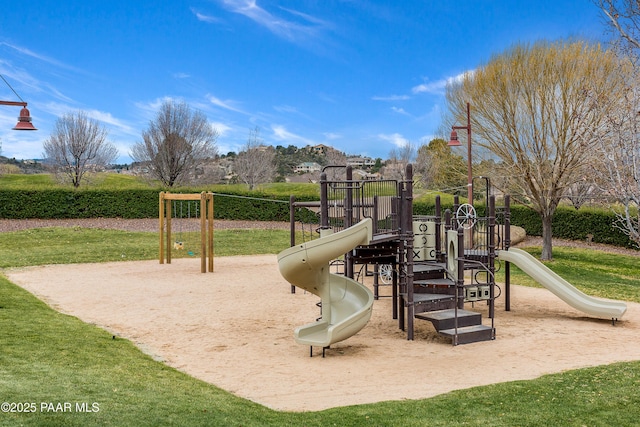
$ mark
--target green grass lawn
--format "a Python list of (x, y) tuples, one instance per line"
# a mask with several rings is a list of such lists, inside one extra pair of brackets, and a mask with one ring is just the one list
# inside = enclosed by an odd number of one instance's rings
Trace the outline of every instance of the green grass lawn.
[[(53, 264), (98, 262), (157, 259), (159, 255), (159, 237), (157, 233), (80, 228), (54, 228), (33, 229), (7, 233), (0, 233), (0, 268)], [(228, 256), (248, 254), (263, 254), (276, 253), (289, 246), (289, 232), (282, 230), (262, 230), (252, 229), (246, 230), (230, 229), (214, 231), (214, 248), (215, 256)], [(180, 232), (180, 239), (200, 247), (200, 232)], [(188, 257), (187, 251), (172, 251), (172, 258)]]
[[(109, 172), (87, 174), (81, 185), (81, 189), (100, 189), (119, 190), (132, 189), (163, 188), (158, 180), (146, 180), (136, 176)], [(9, 173), (0, 175), (0, 188), (25, 190), (70, 188), (70, 182), (64, 181), (58, 181), (55, 175), (47, 173), (30, 174)], [(283, 183), (262, 184), (255, 188), (256, 193), (267, 192), (271, 195), (283, 196), (293, 195), (319, 198), (319, 185), (311, 183)], [(178, 186), (170, 190), (176, 192), (193, 191), (193, 192), (206, 191), (224, 193), (228, 191), (237, 192), (247, 191), (247, 184), (215, 184), (196, 190), (190, 187)]]
[[(394, 401), (337, 408), (317, 412), (295, 413), (275, 411), (235, 396), (214, 386), (195, 379), (150, 358), (125, 339), (115, 339), (104, 330), (53, 310), (29, 293), (0, 276), (0, 402), (15, 403), (0, 411), (0, 425), (59, 426), (393, 426), (638, 426), (640, 418), (640, 362), (621, 363), (548, 375), (535, 380), (506, 383), (457, 391), (429, 399)], [(157, 257), (157, 233), (135, 233), (101, 230), (51, 228), (0, 234), (0, 266), (4, 268), (59, 263), (153, 259)], [(571, 282), (593, 294), (640, 301), (640, 258), (613, 256), (599, 252), (555, 248), (555, 260), (549, 266)], [(219, 230), (216, 234), (216, 256), (257, 253), (276, 253), (289, 245), (288, 232), (279, 230)], [(398, 372), (399, 382), (403, 375), (415, 375), (420, 368), (412, 366)], [(520, 280), (520, 273), (514, 272), (514, 283)]]

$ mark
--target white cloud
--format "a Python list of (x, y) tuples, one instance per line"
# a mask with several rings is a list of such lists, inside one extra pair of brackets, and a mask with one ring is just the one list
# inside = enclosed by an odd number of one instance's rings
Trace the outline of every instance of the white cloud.
[[(68, 97), (52, 86), (48, 82), (39, 80), (29, 73), (23, 70), (15, 68), (11, 63), (0, 59), (0, 73), (11, 82), (12, 87), (17, 83), (25, 87), (27, 87), (33, 92), (44, 93), (48, 95), (52, 95), (61, 100), (67, 102), (72, 102), (71, 98)], [(26, 99), (27, 103), (30, 100)]]
[(159, 110), (163, 103), (176, 100), (177, 99), (170, 97), (166, 96), (161, 98), (157, 98), (154, 100), (147, 102), (136, 102), (135, 106), (140, 110), (142, 119), (146, 121), (151, 120), (156, 116)]
[(321, 19), (305, 13), (287, 8), (280, 6), (280, 9), (285, 11), (295, 16), (299, 17), (308, 22), (323, 27), (330, 26), (327, 22)]
[(393, 106), (391, 107), (392, 111), (393, 111), (399, 114), (410, 116), (412, 116), (402, 108)]
[(410, 141), (403, 137), (401, 134), (397, 133), (392, 133), (394, 134), (378, 134), (378, 138), (379, 138), (396, 146), (397, 147), (402, 147), (410, 143)]
[(321, 100), (328, 103), (334, 104), (338, 104), (338, 100), (334, 96), (323, 92), (319, 92), (318, 94), (317, 92), (317, 97)]
[(398, 101), (407, 100), (411, 98), (407, 95), (391, 95), (389, 96), (374, 96), (373, 95), (372, 100), (379, 101)]
[(212, 95), (207, 95), (208, 100), (213, 104), (224, 109), (225, 109), (236, 112), (246, 114), (244, 111), (234, 105), (237, 101), (229, 100), (222, 100)]
[(444, 79), (433, 82), (425, 82), (419, 85), (412, 88), (412, 93), (416, 94), (420, 93), (439, 94), (437, 95), (443, 94), (448, 80), (447, 79)]
[(48, 113), (56, 117), (59, 117), (63, 115), (72, 111), (77, 110), (77, 107), (72, 107), (71, 105), (62, 103), (54, 102), (48, 102), (43, 104), (39, 104), (38, 107), (39, 111)]
[(288, 131), (284, 126), (278, 125), (273, 125), (271, 126), (274, 138), (281, 141), (286, 141), (290, 143), (296, 143), (304, 145), (315, 145), (316, 142), (301, 136)]
[(210, 121), (211, 126), (217, 131), (220, 137), (227, 135), (233, 128), (221, 122), (212, 122)]
[(34, 52), (29, 49), (19, 46), (4, 42), (0, 42), (0, 44), (10, 48), (22, 54), (36, 59), (43, 62), (53, 65), (57, 67), (75, 71), (79, 72), (80, 70), (74, 67), (52, 58)]
[(323, 134), (327, 140), (332, 141), (332, 140), (341, 139), (342, 137), (342, 135), (336, 133), (328, 132), (323, 133)]
[(101, 111), (97, 110), (84, 110), (88, 117), (92, 118), (99, 121), (117, 128), (120, 132), (131, 135), (138, 135), (138, 131), (133, 129), (133, 128), (121, 120), (113, 117), (111, 113)]
[(440, 95), (444, 94), (444, 91), (447, 85), (450, 84), (460, 82), (466, 76), (472, 76), (475, 70), (469, 70), (454, 76), (432, 82), (425, 81), (425, 82), (412, 88), (412, 93), (416, 94), (420, 93), (424, 93)]
[(298, 112), (297, 108), (292, 106), (286, 105), (282, 105), (278, 106), (275, 106), (273, 107), (276, 111), (284, 113), (298, 113)]
[(198, 11), (194, 8), (191, 8), (191, 12), (195, 15), (198, 20), (203, 22), (210, 23), (219, 23), (223, 21), (219, 18), (214, 16), (208, 15), (206, 15)]
[(243, 15), (250, 19), (259, 25), (264, 27), (276, 35), (293, 42), (299, 42), (301, 37), (304, 38), (310, 37), (315, 38), (321, 29), (327, 28), (328, 24), (322, 20), (301, 12), (281, 7), (280, 9), (299, 19), (297, 21), (281, 16), (277, 16), (258, 5), (256, 0), (220, 0), (223, 6), (232, 12)]

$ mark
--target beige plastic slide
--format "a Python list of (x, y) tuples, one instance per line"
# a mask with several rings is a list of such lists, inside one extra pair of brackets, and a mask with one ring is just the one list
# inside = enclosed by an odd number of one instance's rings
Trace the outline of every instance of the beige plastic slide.
[(627, 309), (625, 302), (604, 300), (592, 297), (583, 293), (543, 264), (530, 254), (522, 250), (515, 248), (509, 248), (511, 249), (498, 251), (497, 257), (504, 261), (511, 262), (517, 266), (540, 284), (548, 289), (561, 299), (574, 308), (587, 314), (594, 317), (606, 319), (620, 319)]
[(356, 246), (369, 244), (372, 238), (372, 220), (367, 218), (355, 225), (339, 232), (325, 236), (315, 240), (291, 247), (278, 254), (278, 262), (281, 275), (291, 284), (319, 296), (322, 302), (322, 316), (319, 321), (301, 326), (295, 329), (294, 334), (295, 340), (301, 344), (326, 347), (350, 337), (362, 329), (370, 319), (374, 298), (373, 294), (368, 288), (354, 280), (342, 275), (330, 273), (328, 265), (331, 261), (355, 248)]

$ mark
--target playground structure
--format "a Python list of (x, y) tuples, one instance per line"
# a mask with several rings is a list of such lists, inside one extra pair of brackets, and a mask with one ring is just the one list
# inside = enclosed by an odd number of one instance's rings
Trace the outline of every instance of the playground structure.
[[(165, 192), (160, 192), (159, 197), (159, 264), (170, 264), (172, 259), (172, 250), (190, 250), (199, 252), (201, 260), (201, 273), (214, 272), (213, 219), (214, 215), (213, 194), (205, 192), (192, 194), (184, 194)], [(171, 221), (177, 221), (179, 228), (179, 233), (182, 234), (182, 229), (185, 223), (198, 222), (197, 230), (200, 234), (200, 241), (196, 244), (198, 248), (185, 248), (185, 241), (178, 234), (178, 240), (174, 239), (173, 232), (174, 223)], [(186, 209), (182, 209), (182, 204), (194, 202), (193, 212), (189, 203)]]
[[(353, 286), (356, 265), (372, 265), (374, 269), (373, 300), (381, 297), (379, 292), (381, 271), (390, 276), (393, 319), (397, 319), (399, 328), (406, 332), (408, 340), (414, 340), (414, 321), (429, 320), (439, 334), (450, 338), (454, 345), (495, 339), (495, 300), (504, 292), (505, 310), (510, 311), (510, 263), (514, 264), (573, 307), (595, 317), (613, 320), (614, 324), (626, 311), (626, 303), (601, 300), (585, 295), (534, 258), (510, 246), (510, 197), (504, 196), (504, 206), (496, 208), (494, 196), (490, 196), (488, 179), (486, 203), (480, 216), (473, 205), (460, 202), (455, 195), (453, 209), (442, 214), (440, 200), (437, 196), (433, 215), (413, 215), (413, 182), (412, 165), (407, 165), (404, 180), (361, 181), (353, 180), (351, 168), (346, 166), (346, 179), (330, 181), (323, 172), (320, 182), (321, 202), (298, 202), (292, 197), (290, 201), (291, 225), (291, 247), (278, 255), (280, 272), (292, 285), (292, 294), (298, 286), (321, 297), (321, 319), (315, 323), (297, 328), (295, 334), (296, 341), (311, 347), (320, 345), (324, 349), (356, 333), (363, 327), (361, 312), (371, 310), (365, 297), (350, 305), (340, 299), (350, 294), (344, 290)], [(295, 243), (295, 214), (299, 208), (318, 210), (320, 239), (299, 244)], [(346, 279), (326, 278), (331, 260), (341, 255), (344, 263), (343, 274)], [(505, 283), (499, 288), (495, 281), (496, 261), (504, 261)], [(371, 236), (344, 232), (363, 229), (366, 218), (371, 222)], [(487, 304), (489, 321), (483, 320), (481, 313), (472, 309), (479, 303)], [(331, 335), (327, 331), (338, 324), (348, 333)], [(339, 304), (350, 307), (349, 312), (343, 307), (335, 320), (331, 314)], [(348, 326), (350, 321), (359, 322), (357, 327)]]
[(321, 318), (315, 322), (296, 328), (295, 333), (296, 341), (310, 346), (312, 351), (314, 345), (326, 348), (331, 344), (352, 336), (364, 327), (370, 318), (374, 299), (372, 292), (367, 287), (347, 276), (330, 272), (330, 261), (359, 245), (368, 245), (372, 238), (372, 222), (370, 218), (366, 218), (357, 224), (336, 233), (327, 233), (323, 238), (289, 248), (278, 255), (279, 268), (286, 280), (303, 289), (321, 297), (323, 310)]

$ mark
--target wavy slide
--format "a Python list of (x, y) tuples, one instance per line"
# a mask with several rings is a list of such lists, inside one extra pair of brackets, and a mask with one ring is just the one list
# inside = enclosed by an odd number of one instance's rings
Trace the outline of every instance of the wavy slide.
[(627, 309), (625, 302), (604, 300), (592, 297), (583, 293), (543, 264), (530, 254), (522, 250), (514, 248), (510, 248), (507, 250), (499, 250), (497, 257), (502, 260), (513, 263), (540, 284), (548, 289), (561, 299), (574, 308), (587, 314), (594, 317), (606, 319), (620, 319)]
[(319, 296), (322, 301), (322, 318), (318, 321), (295, 328), (294, 336), (296, 341), (301, 344), (325, 347), (348, 338), (360, 331), (370, 319), (374, 297), (368, 288), (354, 280), (342, 275), (329, 273), (329, 262), (360, 245), (368, 245), (372, 238), (372, 221), (368, 218), (355, 225), (339, 232), (299, 245), (293, 246), (278, 254), (278, 262), (281, 275), (291, 284)]

